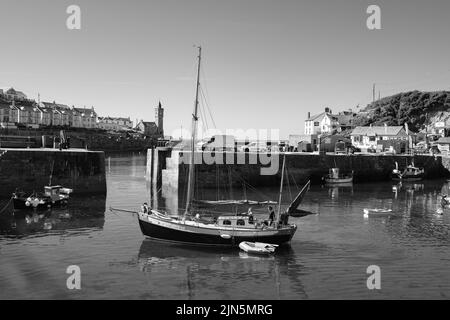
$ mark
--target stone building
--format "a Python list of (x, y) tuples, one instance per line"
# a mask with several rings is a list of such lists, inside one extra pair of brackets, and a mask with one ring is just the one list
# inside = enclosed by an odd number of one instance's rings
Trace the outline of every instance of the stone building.
[(109, 117), (98, 117), (97, 120), (97, 126), (102, 129), (116, 131), (120, 131), (132, 129), (133, 125), (132, 122), (128, 116), (128, 118), (120, 117), (111, 117), (107, 116)]
[(160, 101), (157, 107), (155, 107), (155, 122), (139, 121), (134, 129), (138, 132), (146, 136), (150, 136), (156, 138), (164, 138), (163, 120), (164, 114), (164, 107), (163, 109)]
[(376, 148), (380, 141), (393, 140), (403, 140), (408, 141), (408, 134), (403, 126), (389, 126), (386, 125), (382, 126), (363, 126), (357, 127), (352, 131), (351, 136), (350, 134), (352, 143), (355, 147), (362, 148), (374, 147)]

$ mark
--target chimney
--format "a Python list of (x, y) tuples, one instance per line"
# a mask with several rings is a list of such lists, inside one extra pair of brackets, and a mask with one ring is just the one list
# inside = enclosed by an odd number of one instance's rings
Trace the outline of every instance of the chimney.
[(325, 109), (326, 114), (327, 113), (331, 112), (330, 111), (330, 110), (327, 106)]
[(407, 135), (409, 135), (409, 128), (407, 123), (404, 124), (405, 130)]
[(310, 119), (311, 117), (311, 115), (309, 111), (307, 114), (307, 119)]
[(384, 122), (385, 134), (387, 134), (387, 127), (388, 127), (386, 122), (385, 124)]

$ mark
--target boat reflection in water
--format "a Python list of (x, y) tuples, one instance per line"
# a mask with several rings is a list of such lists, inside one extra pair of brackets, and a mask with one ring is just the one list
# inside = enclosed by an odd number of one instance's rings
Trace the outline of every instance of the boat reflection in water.
[[(175, 243), (171, 244), (155, 240), (147, 239), (141, 243), (138, 255), (137, 264), (140, 270), (150, 278), (149, 285), (156, 290), (149, 290), (157, 294), (152, 298), (193, 299), (249, 299), (260, 299), (307, 298), (304, 287), (299, 278), (305, 268), (296, 261), (298, 257), (290, 246), (279, 247), (274, 255), (268, 256), (256, 256), (247, 254), (235, 248), (225, 247), (205, 247), (185, 246)], [(178, 287), (178, 292), (174, 293), (174, 287)], [(290, 296), (294, 291), (296, 296)]]
[(348, 194), (353, 195), (353, 182), (348, 182), (346, 183), (342, 183), (328, 184), (324, 185), (324, 188), (328, 189), (328, 193), (331, 199), (336, 199), (336, 201), (339, 197), (339, 194)]
[(72, 204), (64, 208), (54, 208), (44, 211), (14, 210), (4, 211), (0, 217), (0, 235), (15, 236), (24, 236), (42, 233), (82, 229), (90, 231), (103, 229), (105, 219), (104, 215), (105, 211), (106, 195), (98, 195), (91, 197), (73, 197)]

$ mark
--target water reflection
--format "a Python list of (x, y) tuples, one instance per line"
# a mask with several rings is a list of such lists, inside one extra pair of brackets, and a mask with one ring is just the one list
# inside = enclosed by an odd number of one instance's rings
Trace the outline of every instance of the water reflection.
[[(369, 183), (356, 183), (351, 187), (341, 186), (325, 187), (313, 185), (302, 202), (302, 209), (319, 214), (305, 217), (291, 217), (290, 221), (297, 224), (299, 228), (291, 242), (291, 247), (282, 248), (272, 257), (251, 256), (236, 249), (194, 248), (145, 240), (138, 226), (136, 217), (129, 213), (105, 213), (105, 208), (116, 207), (134, 211), (151, 197), (170, 212), (176, 212), (184, 207), (184, 191), (151, 190), (145, 179), (145, 156), (111, 156), (107, 178), (108, 192), (106, 206), (104, 198), (73, 198), (67, 210), (49, 212), (42, 217), (31, 215), (13, 218), (0, 215), (0, 298), (72, 298), (105, 299), (116, 298), (153, 299), (238, 299), (367, 298), (399, 299), (408, 298), (450, 298), (450, 275), (448, 268), (450, 249), (450, 208), (444, 208), (442, 216), (435, 213), (440, 194), (449, 194), (449, 183), (445, 181), (424, 181), (417, 183), (397, 185), (391, 182)], [(215, 190), (197, 190), (198, 199), (218, 200), (225, 199), (278, 200), (279, 187), (251, 190), (242, 188)], [(64, 286), (66, 279), (65, 269), (68, 263), (80, 265), (85, 268), (85, 288), (77, 293), (68, 293)], [(375, 294), (366, 287), (366, 267), (372, 264), (380, 265), (384, 271), (383, 289)], [(363, 209), (389, 207), (400, 214), (398, 219), (363, 219)], [(296, 189), (286, 187), (282, 202), (283, 209), (296, 194)], [(251, 211), (265, 219), (267, 210), (264, 206)]]
[[(258, 298), (282, 299), (288, 297), (294, 293), (297, 298), (303, 298), (307, 297), (301, 278), (303, 266), (297, 261), (298, 257), (292, 248), (288, 246), (279, 248), (275, 255), (267, 256), (259, 256), (247, 254), (235, 248), (223, 248), (191, 247), (148, 240), (144, 240), (140, 247), (137, 260), (137, 264), (140, 270), (155, 280), (152, 275), (156, 276), (169, 270), (174, 277), (183, 278), (185, 299), (214, 298), (211, 294), (231, 299)], [(237, 293), (236, 288), (246, 288), (241, 292)], [(243, 297), (246, 293), (251, 295)]]
[(61, 232), (79, 229), (88, 232), (102, 229), (105, 221), (105, 212), (106, 196), (101, 195), (86, 197), (72, 197), (69, 206), (65, 208), (55, 208), (45, 211), (39, 211), (35, 212), (26, 210), (10, 210), (0, 215), (0, 235), (9, 236), (25, 236), (38, 234), (45, 235), (46, 232)]

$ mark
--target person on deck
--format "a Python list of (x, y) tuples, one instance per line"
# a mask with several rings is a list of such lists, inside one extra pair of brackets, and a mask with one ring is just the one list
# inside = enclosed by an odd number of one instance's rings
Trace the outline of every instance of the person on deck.
[(143, 213), (147, 213), (149, 212), (148, 208), (148, 204), (145, 202), (141, 207), (141, 209)]
[(289, 214), (287, 212), (283, 212), (282, 214), (281, 212), (279, 224), (282, 226), (284, 226), (288, 225)]
[(275, 218), (275, 214), (274, 210), (272, 206), (270, 206), (268, 207), (269, 215), (269, 225), (270, 227), (273, 223)]
[(248, 220), (249, 224), (253, 224), (254, 223), (254, 219), (253, 214), (251, 208), (249, 208), (248, 211), (247, 216), (248, 214)]

